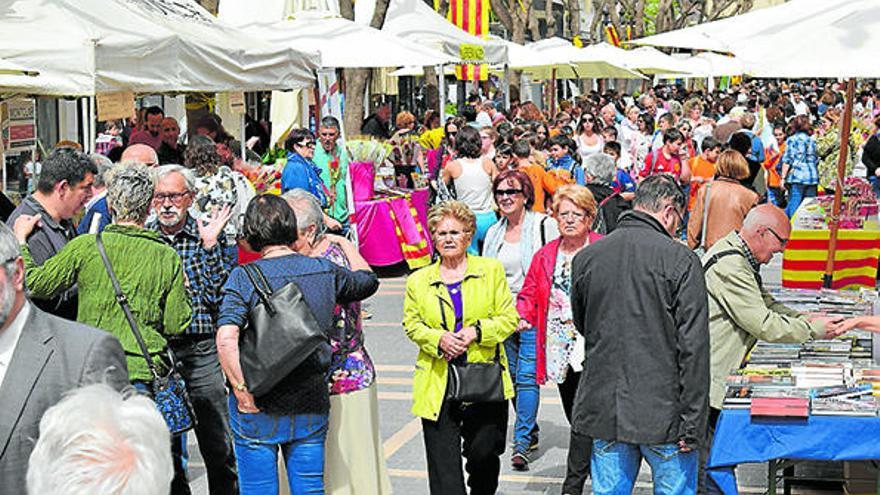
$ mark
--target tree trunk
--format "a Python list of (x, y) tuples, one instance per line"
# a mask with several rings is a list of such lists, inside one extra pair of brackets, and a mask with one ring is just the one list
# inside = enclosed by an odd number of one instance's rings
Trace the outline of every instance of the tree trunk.
[(441, 102), (439, 102), (439, 84), (437, 72), (434, 66), (429, 66), (424, 68), (425, 95), (426, 107), (428, 109), (432, 109), (439, 112)]
[(545, 38), (551, 38), (555, 36), (557, 32), (556, 27), (556, 19), (553, 10), (553, 0), (545, 0), (545, 19), (546, 25)]
[[(345, 96), (344, 125), (347, 136), (353, 136), (360, 135), (365, 113), (365, 92), (371, 81), (371, 69), (345, 69), (344, 74), (346, 91)], [(377, 0), (374, 13), (370, 26), (376, 29), (381, 29), (384, 23), (389, 1), (385, 0)], [(340, 15), (350, 20), (354, 20), (354, 8), (351, 0), (339, 0), (340, 6)]]
[(567, 5), (569, 24), (570, 36), (573, 37), (579, 34), (581, 30), (580, 21), (580, 0), (568, 0)]

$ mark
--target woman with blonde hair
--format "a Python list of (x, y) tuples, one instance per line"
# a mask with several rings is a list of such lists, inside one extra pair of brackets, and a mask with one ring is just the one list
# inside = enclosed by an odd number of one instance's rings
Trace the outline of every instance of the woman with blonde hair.
[(687, 232), (688, 245), (693, 249), (700, 248), (707, 250), (717, 241), (732, 231), (740, 229), (749, 210), (757, 204), (758, 194), (742, 185), (740, 181), (749, 176), (748, 164), (742, 154), (734, 150), (727, 150), (720, 155), (715, 165), (716, 173), (714, 181), (700, 188), (695, 199), (694, 208), (688, 221)]
[[(573, 322), (571, 303), (572, 261), (576, 254), (602, 236), (591, 231), (598, 205), (587, 187), (576, 185), (567, 185), (559, 188), (553, 196), (553, 210), (560, 236), (536, 252), (517, 298), (517, 307), (520, 317), (519, 328), (536, 328), (536, 381), (540, 385), (552, 380), (557, 385), (566, 417), (571, 425), (573, 404), (584, 360), (584, 343)], [(562, 493), (581, 493), (589, 471), (592, 440), (572, 432), (567, 471)]]
[[(447, 201), (433, 207), (428, 214), (428, 229), (439, 257), (438, 261), (413, 273), (407, 280), (403, 324), (407, 336), (419, 349), (413, 380), (413, 414), (421, 418), (428, 472), (429, 491), (430, 495), (467, 495), (462, 466), (462, 455), (468, 475), (467, 484), (471, 495), (490, 495), (496, 493), (501, 468), (500, 457), (504, 451), (508, 416), (508, 400), (515, 395), (503, 342), (515, 331), (518, 319), (502, 263), (494, 259), (469, 255), (467, 249), (476, 230), (476, 217), (466, 205), (457, 201)], [(462, 395), (469, 385), (467, 369), (471, 363), (494, 363), (499, 366), (486, 368), (493, 373), (480, 375), (491, 383), (479, 383), (491, 393)]]

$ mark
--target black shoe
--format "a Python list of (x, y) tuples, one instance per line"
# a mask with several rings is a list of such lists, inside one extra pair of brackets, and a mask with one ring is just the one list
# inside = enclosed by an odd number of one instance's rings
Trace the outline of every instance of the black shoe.
[(527, 455), (524, 453), (515, 452), (511, 457), (512, 469), (515, 471), (529, 471), (529, 460)]
[(539, 437), (537, 434), (533, 434), (530, 439), (530, 443), (528, 447), (528, 451), (531, 452), (538, 450), (539, 446)]

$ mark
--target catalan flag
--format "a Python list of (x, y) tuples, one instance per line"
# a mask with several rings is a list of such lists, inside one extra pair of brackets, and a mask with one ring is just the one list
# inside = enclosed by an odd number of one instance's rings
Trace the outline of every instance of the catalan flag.
[[(875, 286), (880, 250), (880, 230), (839, 230), (835, 256), (832, 289), (851, 289)], [(829, 247), (830, 230), (793, 230), (783, 256), (782, 277), (783, 287), (802, 289), (818, 289), (822, 287)]]
[[(454, 25), (471, 34), (484, 39), (488, 39), (489, 29), (489, 8), (490, 0), (450, 0), (448, 18)], [(456, 66), (456, 75), (459, 80), (488, 80), (488, 64), (464, 64)], [(467, 54), (482, 53), (482, 47), (462, 47), (462, 59), (472, 59)]]

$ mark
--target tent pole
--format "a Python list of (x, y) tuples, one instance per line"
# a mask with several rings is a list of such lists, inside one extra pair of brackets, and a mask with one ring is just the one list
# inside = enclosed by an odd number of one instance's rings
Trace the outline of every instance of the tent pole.
[(504, 111), (508, 110), (510, 107), (510, 102), (511, 98), (510, 93), (510, 69), (508, 64), (505, 64), (503, 77), (504, 81), (503, 85), (504, 99)]
[(554, 67), (551, 71), (550, 100), (549, 99), (550, 116), (551, 120), (555, 118), (556, 108), (556, 70)]
[(96, 101), (94, 96), (89, 96), (88, 99), (89, 112), (88, 133), (88, 138), (89, 142), (87, 148), (90, 153), (95, 151), (96, 133)]
[(438, 83), (438, 100), (441, 124), (445, 126), (446, 118), (446, 95), (445, 72), (445, 64), (440, 64), (437, 71)]
[(246, 115), (247, 109), (245, 104), (245, 110), (240, 116), (240, 143), (241, 157), (242, 163), (247, 164), (246, 131)]
[(840, 146), (837, 171), (837, 185), (835, 189), (830, 226), (829, 246), (823, 282), (823, 287), (831, 289), (834, 273), (834, 262), (837, 246), (837, 239), (839, 231), (839, 216), (841, 207), (844, 178), (847, 159), (852, 122), (853, 104), (855, 89), (855, 79), (851, 78), (848, 82), (845, 109), (840, 131)]

